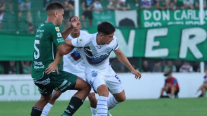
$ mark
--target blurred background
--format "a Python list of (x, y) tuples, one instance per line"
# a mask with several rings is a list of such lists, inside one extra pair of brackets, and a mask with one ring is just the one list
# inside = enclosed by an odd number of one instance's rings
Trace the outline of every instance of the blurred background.
[[(173, 72), (187, 72), (181, 69), (182, 66), (190, 67), (189, 72), (201, 72), (205, 70), (207, 57), (203, 54), (206, 48), (202, 46), (206, 45), (206, 41), (198, 42), (199, 45), (197, 49), (202, 55), (199, 58), (194, 55), (198, 52), (193, 48), (188, 50), (186, 55), (184, 57), (180, 57), (180, 51), (182, 35), (182, 30), (191, 27), (200, 27), (202, 22), (207, 20), (206, 13), (206, 0), (203, 1), (203, 18), (201, 22), (199, 15), (201, 10), (199, 10), (199, 0), (94, 0), (94, 3), (86, 0), (77, 0), (78, 7), (75, 7), (74, 0), (0, 0), (0, 39), (3, 40), (0, 51), (0, 74), (30, 74), (31, 70), (30, 66), (32, 58), (32, 52), (33, 48), (32, 44), (34, 39), (35, 32), (40, 23), (47, 20), (45, 11), (46, 5), (51, 2), (58, 1), (64, 5), (65, 9), (64, 20), (61, 26), (62, 31), (67, 28), (69, 17), (76, 15), (80, 17), (83, 27), (82, 29), (92, 33), (96, 32), (96, 26), (103, 21), (109, 21), (116, 27), (120, 46), (129, 58), (134, 67), (142, 72), (147, 72), (151, 73), (158, 72), (165, 72), (167, 68), (173, 66)], [(112, 57), (111, 62), (112, 66), (116, 72), (129, 72), (117, 59)], [(161, 32), (160, 27), (165, 27), (167, 30), (167, 34), (161, 35), (154, 35), (156, 29)], [(168, 54), (162, 53), (162, 49), (168, 46)], [(157, 44), (155, 45), (149, 41), (152, 34), (154, 36), (153, 41)], [(190, 33), (190, 39), (198, 37)], [(151, 28), (155, 29), (152, 33), (150, 29)], [(148, 50), (146, 47), (147, 43), (149, 45)], [(162, 48), (160, 52), (157, 48)], [(203, 61), (203, 65), (201, 67), (201, 61)], [(206, 27), (201, 28), (206, 30)], [(160, 37), (154, 37), (156, 36), (162, 36)], [(155, 42), (159, 42), (159, 45)], [(115, 64), (119, 67), (113, 65)]]

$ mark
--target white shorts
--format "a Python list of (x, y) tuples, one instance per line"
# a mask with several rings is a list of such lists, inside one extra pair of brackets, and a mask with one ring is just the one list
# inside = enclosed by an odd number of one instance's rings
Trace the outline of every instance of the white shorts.
[[(71, 65), (68, 60), (67, 58), (63, 58), (63, 63), (64, 61), (63, 66), (63, 70), (67, 72), (72, 73), (74, 75), (75, 75), (80, 78), (84, 80), (85, 82), (86, 80), (85, 75), (85, 71), (83, 71), (79, 69), (80, 70), (74, 70), (78, 67), (72, 66)], [(90, 93), (94, 93), (94, 91), (92, 87)]]
[(96, 92), (97, 92), (97, 88), (101, 85), (105, 84), (108, 88), (111, 93), (112, 94), (116, 94), (122, 92), (124, 90), (123, 87), (123, 86), (120, 79), (119, 78), (116, 74), (111, 67), (110, 65), (107, 73), (105, 73), (101, 72), (96, 70), (97, 69), (91, 69), (87, 68), (86, 71), (86, 79), (87, 81), (91, 86), (94, 90)]

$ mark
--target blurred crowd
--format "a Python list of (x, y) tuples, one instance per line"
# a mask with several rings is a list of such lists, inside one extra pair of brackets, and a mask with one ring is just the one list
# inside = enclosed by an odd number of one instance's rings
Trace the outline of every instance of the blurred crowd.
[[(200, 62), (192, 62), (177, 60), (170, 60), (164, 59), (166, 60), (154, 59), (134, 58), (136, 57), (132, 58), (129, 58), (129, 60), (134, 68), (142, 72), (152, 73), (156, 73), (160, 72), (164, 73), (173, 72), (178, 72), (182, 73), (191, 72), (200, 72)], [(0, 61), (0, 74), (30, 74), (31, 72), (31, 61)], [(129, 72), (129, 71), (122, 63), (121, 64), (117, 58), (111, 58), (110, 61), (111, 65), (115, 72), (120, 73)], [(207, 69), (207, 62), (205, 65), (205, 69)]]
[[(164, 10), (168, 9), (172, 10), (181, 9), (198, 9), (199, 7), (199, 0), (80, 0), (80, 12), (82, 13), (81, 18), (85, 28), (86, 27), (87, 27), (85, 20), (86, 19), (90, 20), (89, 21), (89, 26), (92, 26), (93, 15), (92, 12), (98, 13), (105, 12), (110, 12), (116, 10), (130, 10), (151, 9), (155, 9)], [(28, 29), (28, 33), (34, 33), (34, 26), (33, 19), (31, 16), (32, 13), (36, 13), (38, 10), (38, 14), (40, 14), (41, 10), (45, 10), (47, 4), (51, 3), (52, 2), (57, 1), (61, 2), (64, 6), (65, 7), (64, 22), (64, 28), (66, 28), (66, 25), (69, 18), (74, 12), (74, 0), (35, 0), (18, 0), (18, 8), (16, 9), (12, 8), (15, 6), (14, 1), (15, 0), (0, 0), (0, 30), (1, 28), (1, 24), (5, 13), (6, 16), (7, 12), (11, 14), (18, 13), (18, 19), (19, 21), (24, 20), (27, 25)], [(41, 3), (42, 9), (37, 9), (34, 6), (38, 4), (32, 5), (32, 4), (36, 2)], [(206, 8), (206, 0), (204, 0), (203, 5), (204, 8)], [(26, 16), (26, 19), (21, 17), (24, 12)], [(9, 5), (4, 5), (7, 4)], [(9, 7), (4, 7), (7, 6)]]
[[(163, 72), (161, 73), (176, 72), (200, 72), (200, 62), (192, 62), (177, 60), (170, 60), (164, 59), (166, 60), (155, 59), (151, 59), (133, 58), (129, 58), (129, 60), (134, 68), (142, 72), (152, 73)], [(118, 61), (118, 59), (114, 58), (115, 59), (111, 59), (111, 65), (115, 72), (120, 73), (125, 72), (129, 72), (129, 71), (123, 64)]]
[[(106, 12), (107, 13), (113, 12), (115, 10), (123, 10), (123, 11), (127, 10), (154, 9), (164, 10), (169, 9), (169, 10), (184, 9), (194, 9), (199, 8), (199, 0), (80, 0), (80, 7), (81, 17), (80, 17), (84, 27), (92, 26), (93, 12), (96, 13)], [(69, 18), (74, 14), (74, 0), (16, 0), (19, 2), (14, 2), (14, 0), (0, 0), (0, 31), (1, 29), (1, 25), (3, 18), (4, 20), (4, 15), (17, 13), (18, 21), (24, 20), (28, 27), (26, 30), (30, 33), (34, 33), (34, 26), (33, 19), (31, 15), (34, 11), (32, 9), (32, 4), (38, 1), (40, 2), (41, 9), (34, 9), (42, 11), (46, 9), (47, 4), (55, 1), (59, 1), (63, 4), (65, 8), (63, 24), (63, 29), (67, 28)], [(177, 60), (163, 60), (147, 59), (147, 60), (140, 58), (130, 58), (130, 62), (132, 63), (134, 67), (142, 72), (170, 72), (168, 71), (177, 72), (200, 72), (200, 62), (189, 62)], [(30, 69), (31, 61), (0, 61), (0, 74), (31, 74), (31, 67)], [(111, 59), (111, 64), (113, 68), (116, 72), (129, 72), (117, 59)], [(206, 0), (203, 1), (203, 7), (206, 8)], [(13, 3), (18, 3), (17, 10), (16, 12), (15, 8), (15, 4)], [(23, 12), (26, 16), (26, 20), (22, 18)], [(90, 23), (86, 23), (86, 19), (88, 19)], [(43, 21), (47, 19), (41, 20)]]
[(31, 61), (0, 61), (0, 74), (31, 74)]

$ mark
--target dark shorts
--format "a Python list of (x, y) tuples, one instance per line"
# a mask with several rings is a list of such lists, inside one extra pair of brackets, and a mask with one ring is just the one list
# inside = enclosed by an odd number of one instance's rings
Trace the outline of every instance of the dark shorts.
[(49, 74), (44, 73), (43, 77), (39, 79), (34, 79), (34, 82), (37, 87), (38, 85), (38, 88), (41, 94), (44, 95), (49, 95), (54, 91), (52, 90), (56, 90), (62, 92), (62, 93), (66, 91), (66, 90), (73, 89), (75, 85), (77, 80), (77, 76), (74, 75), (70, 73), (63, 71), (59, 71), (59, 74), (55, 72), (52, 72), (52, 73), (48, 75)]
[(92, 12), (93, 11), (84, 11), (82, 15), (86, 17), (84, 18), (89, 18), (89, 20), (92, 20), (93, 19)]
[[(179, 89), (176, 89), (175, 94), (176, 96), (179, 92)], [(165, 93), (170, 94), (171, 92), (171, 90), (169, 90)]]

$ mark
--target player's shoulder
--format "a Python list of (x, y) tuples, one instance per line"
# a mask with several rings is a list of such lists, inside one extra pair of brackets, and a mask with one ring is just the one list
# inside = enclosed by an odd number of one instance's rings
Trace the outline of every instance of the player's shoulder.
[(40, 27), (41, 29), (41, 27), (48, 30), (54, 31), (54, 30), (58, 32), (60, 32), (60, 28), (52, 23), (50, 22), (48, 23), (44, 23), (40, 24), (39, 28)]
[(80, 35), (85, 36), (87, 36), (89, 33), (88, 32), (84, 30), (80, 30)]
[(87, 40), (91, 40), (96, 39), (96, 35), (98, 35), (96, 33), (92, 34), (90, 34), (86, 32), (86, 35), (81, 37), (83, 37), (83, 38)]
[(115, 35), (113, 36), (114, 40), (117, 40), (117, 37)]
[(114, 34), (113, 39), (109, 45), (112, 46), (117, 46), (118, 44), (118, 42), (116, 36)]

